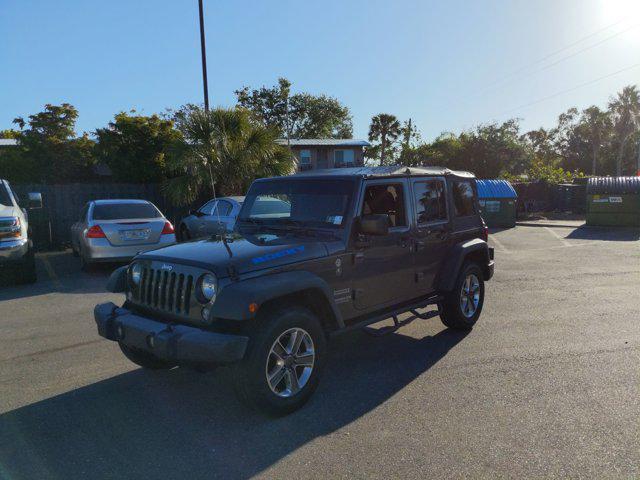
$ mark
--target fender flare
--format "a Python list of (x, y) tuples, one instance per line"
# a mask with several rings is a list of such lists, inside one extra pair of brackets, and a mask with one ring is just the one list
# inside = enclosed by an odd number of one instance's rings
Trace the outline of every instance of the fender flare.
[(126, 276), (128, 265), (124, 266), (121, 266), (111, 273), (106, 285), (106, 290), (113, 293), (124, 293), (126, 288)]
[(453, 290), (456, 279), (465, 259), (470, 253), (481, 252), (485, 263), (480, 265), (484, 273), (490, 262), (490, 257), (488, 244), (482, 239), (476, 238), (468, 241), (457, 243), (451, 250), (447, 259), (442, 265), (436, 283), (439, 291), (446, 292)]
[(344, 324), (341, 314), (333, 300), (333, 294), (328, 284), (322, 279), (316, 275), (306, 271), (290, 271), (261, 276), (232, 283), (224, 287), (220, 292), (216, 300), (211, 308), (210, 317), (240, 321), (249, 320), (255, 317), (256, 312), (250, 312), (248, 307), (252, 303), (256, 303), (260, 306), (269, 301), (277, 298), (310, 289), (319, 290), (329, 305), (334, 316), (338, 327), (342, 328)]

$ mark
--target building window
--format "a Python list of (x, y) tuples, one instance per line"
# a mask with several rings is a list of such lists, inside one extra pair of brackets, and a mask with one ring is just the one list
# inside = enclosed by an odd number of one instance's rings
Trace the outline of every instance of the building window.
[(436, 222), (447, 222), (447, 216), (444, 181), (440, 180), (432, 180), (424, 182), (415, 182), (414, 187), (415, 201), (418, 225)]
[(311, 163), (311, 151), (309, 150), (301, 150), (300, 153), (300, 165), (310, 165)]
[(453, 184), (453, 195), (455, 211), (455, 215), (458, 217), (469, 216), (476, 213), (473, 188), (470, 181), (455, 181)]
[(336, 167), (354, 165), (354, 150), (334, 150), (334, 163)]

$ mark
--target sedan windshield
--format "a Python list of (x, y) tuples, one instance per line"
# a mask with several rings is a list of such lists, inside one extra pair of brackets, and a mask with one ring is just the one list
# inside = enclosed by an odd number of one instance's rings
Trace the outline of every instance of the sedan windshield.
[(135, 219), (141, 219), (160, 218), (161, 214), (153, 204), (145, 203), (114, 203), (112, 204), (97, 204), (94, 206), (92, 216), (93, 220), (112, 220)]
[(353, 182), (348, 180), (304, 180), (281, 179), (277, 180), (255, 183), (248, 192), (239, 218), (240, 222), (259, 224), (299, 225), (335, 228), (341, 228), (349, 210), (353, 188)]

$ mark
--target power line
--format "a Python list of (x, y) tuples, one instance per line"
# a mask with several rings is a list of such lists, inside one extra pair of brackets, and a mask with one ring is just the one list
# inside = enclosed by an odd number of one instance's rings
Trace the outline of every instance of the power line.
[(544, 62), (549, 59), (593, 37), (598, 35), (603, 32), (626, 21), (624, 20), (620, 20), (597, 30), (573, 42), (572, 43), (554, 51), (520, 68), (500, 79), (496, 80), (485, 87), (484, 91), (513, 77), (524, 71), (525, 71), (534, 66)]
[(586, 82), (580, 84), (565, 90), (560, 91), (548, 96), (540, 98), (531, 102), (527, 103), (501, 113), (497, 116), (502, 116), (520, 109), (526, 108), (545, 101), (575, 90), (582, 88), (591, 84), (596, 83), (605, 79), (633, 69), (639, 67), (640, 67), (640, 62), (630, 66), (611, 73)]
[(543, 67), (537, 71), (531, 72), (531, 74), (538, 73), (554, 66), (566, 60), (576, 56), (582, 53), (598, 46), (629, 31), (633, 29), (638, 28), (640, 24), (635, 24), (628, 28), (616, 33), (597, 42), (574, 53), (567, 56), (563, 57), (556, 61)]

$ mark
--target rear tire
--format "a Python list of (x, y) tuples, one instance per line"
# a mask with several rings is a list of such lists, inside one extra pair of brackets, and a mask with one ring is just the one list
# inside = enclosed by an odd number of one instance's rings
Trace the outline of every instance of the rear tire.
[(180, 240), (183, 241), (187, 241), (191, 239), (191, 236), (187, 226), (183, 223), (180, 228)]
[(443, 302), (440, 305), (440, 318), (444, 325), (452, 329), (459, 330), (470, 330), (476, 323), (481, 313), (484, 300), (484, 283), (482, 271), (478, 264), (471, 262), (464, 264), (459, 273), (452, 291), (445, 294)]
[(235, 390), (240, 400), (247, 405), (270, 415), (279, 416), (290, 413), (302, 407), (309, 399), (317, 387), (325, 361), (326, 353), (326, 338), (319, 319), (308, 309), (298, 306), (290, 306), (268, 312), (260, 316), (256, 330), (250, 341), (246, 356), (241, 362), (232, 365)]
[(151, 370), (164, 370), (173, 368), (175, 365), (158, 358), (147, 352), (140, 350), (133, 349), (119, 342), (119, 347), (126, 358), (140, 367)]
[(87, 261), (84, 255), (80, 251), (79, 255), (80, 261), (80, 267), (82, 271), (86, 273), (90, 273), (93, 269), (93, 265), (92, 263)]

